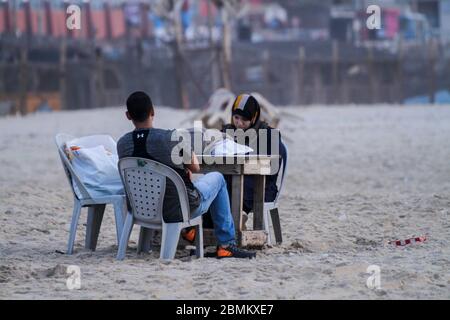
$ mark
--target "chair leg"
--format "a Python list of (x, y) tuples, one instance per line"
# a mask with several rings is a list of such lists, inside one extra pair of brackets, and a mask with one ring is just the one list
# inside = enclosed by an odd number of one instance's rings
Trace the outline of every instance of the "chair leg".
[(203, 237), (203, 232), (202, 223), (201, 220), (199, 225), (195, 226), (196, 235), (195, 240), (196, 250), (196, 254), (197, 258), (203, 258), (204, 256)]
[(137, 250), (138, 254), (142, 252), (147, 253), (151, 251), (152, 250), (153, 230), (148, 228), (147, 228), (141, 226), (140, 232), (138, 245), (138, 249)]
[(113, 203), (114, 209), (115, 221), (116, 225), (116, 229), (117, 243), (119, 244), (123, 228), (125, 217), (126, 219), (126, 202), (125, 197), (124, 199), (119, 201), (119, 200)]
[(74, 201), (74, 206), (71, 223), (70, 230), (67, 254), (71, 255), (73, 253), (73, 249), (75, 240), (78, 222), (81, 212), (82, 206), (81, 208), (81, 203), (77, 200)]
[(126, 251), (130, 235), (133, 227), (134, 221), (133, 214), (129, 213), (126, 218), (125, 222), (121, 236), (117, 255), (117, 260), (123, 260), (125, 256)]
[(85, 245), (86, 249), (91, 249), (89, 250), (95, 251), (97, 244), (98, 238), (103, 217), (106, 205), (104, 204), (97, 205), (89, 206), (88, 210), (87, 225), (86, 232)]
[(280, 220), (279, 215), (278, 208), (273, 208), (275, 209), (270, 210), (270, 213), (273, 227), (275, 236), (275, 240), (277, 244), (281, 244), (282, 242), (282, 234)]
[(162, 234), (161, 246), (160, 259), (165, 259), (172, 260), (175, 256), (180, 234), (182, 228), (180, 223), (163, 223)]

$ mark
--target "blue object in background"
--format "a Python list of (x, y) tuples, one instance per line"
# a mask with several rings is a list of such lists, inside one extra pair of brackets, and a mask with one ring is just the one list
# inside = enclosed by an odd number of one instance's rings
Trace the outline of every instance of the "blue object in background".
[(182, 11), (181, 16), (183, 30), (185, 30), (190, 26), (191, 22), (191, 13), (188, 9), (187, 11)]
[(152, 13), (151, 13), (148, 15), (152, 18), (149, 19), (152, 21), (155, 28), (163, 28), (164, 26), (164, 20), (162, 19), (158, 16)]
[[(405, 105), (412, 105), (429, 104), (431, 103), (429, 95), (420, 95), (422, 96), (417, 96), (405, 99), (404, 102)], [(434, 98), (435, 98), (435, 104), (450, 104), (450, 92), (447, 90), (436, 91)]]

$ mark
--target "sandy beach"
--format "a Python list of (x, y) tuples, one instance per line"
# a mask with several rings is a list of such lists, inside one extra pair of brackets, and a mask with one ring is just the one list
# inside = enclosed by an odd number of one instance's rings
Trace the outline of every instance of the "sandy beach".
[[(289, 159), (288, 177), (280, 201), (280, 215), (284, 239), (283, 244), (258, 251), (257, 258), (252, 260), (193, 259), (186, 250), (178, 251), (175, 261), (167, 262), (158, 261), (159, 252), (137, 256), (136, 251), (138, 228), (134, 228), (125, 260), (115, 261), (117, 249), (112, 208), (107, 208), (100, 233), (97, 251), (93, 252), (84, 249), (86, 210), (82, 213), (73, 256), (62, 254), (66, 249), (73, 204), (72, 194), (63, 171), (54, 142), (55, 133), (64, 132), (79, 136), (102, 133), (110, 134), (115, 140), (132, 128), (121, 108), (113, 108), (34, 114), (23, 117), (0, 117), (0, 299), (450, 299), (450, 106), (380, 106), (286, 107), (288, 112), (298, 115), (301, 119), (283, 118), (280, 125), (281, 132), (288, 137)], [(158, 107), (155, 127), (177, 128), (191, 113)], [(69, 290), (66, 285), (68, 265), (78, 265), (81, 271), (81, 289)], [(381, 289), (371, 289), (367, 287), (369, 265), (380, 266)], [(388, 241), (426, 235), (428, 241), (401, 247), (390, 245)]]

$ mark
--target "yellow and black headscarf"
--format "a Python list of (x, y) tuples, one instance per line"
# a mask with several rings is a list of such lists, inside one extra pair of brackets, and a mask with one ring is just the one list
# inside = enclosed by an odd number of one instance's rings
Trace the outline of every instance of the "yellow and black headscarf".
[[(248, 94), (242, 94), (238, 96), (233, 104), (232, 112), (232, 116), (237, 114), (251, 121), (251, 127), (253, 127), (259, 122), (260, 116), (260, 108), (259, 104), (256, 99), (252, 96)], [(230, 122), (233, 123), (233, 121)]]

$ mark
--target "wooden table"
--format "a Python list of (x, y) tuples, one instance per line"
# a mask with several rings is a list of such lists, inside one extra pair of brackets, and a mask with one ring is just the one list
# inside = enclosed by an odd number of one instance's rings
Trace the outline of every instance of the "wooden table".
[[(263, 216), (265, 193), (265, 179), (266, 175), (274, 175), (278, 170), (279, 156), (248, 155), (230, 156), (221, 156), (201, 155), (198, 156), (200, 163), (201, 173), (206, 173), (215, 171), (220, 172), (225, 175), (232, 175), (232, 181), (231, 210), (233, 217), (238, 241), (241, 246), (263, 246), (267, 241), (267, 235), (264, 230)], [(243, 231), (241, 228), (243, 205), (243, 196), (244, 176), (249, 175), (254, 176), (253, 215), (254, 213), (253, 231)]]

